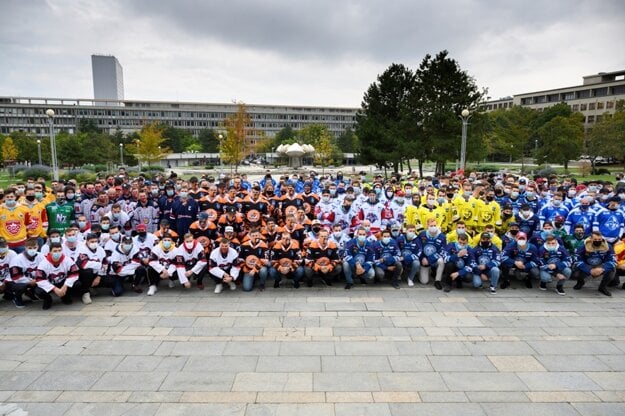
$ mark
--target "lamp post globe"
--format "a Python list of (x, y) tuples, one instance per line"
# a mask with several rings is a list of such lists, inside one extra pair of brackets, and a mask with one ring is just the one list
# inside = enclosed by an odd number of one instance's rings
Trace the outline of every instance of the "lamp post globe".
[(48, 117), (54, 117), (55, 113), (53, 109), (47, 109), (46, 112), (45, 112)]
[(464, 108), (466, 109), (463, 109), (461, 113), (462, 117), (468, 117), (470, 113), (468, 109)]
[(470, 117), (470, 111), (466, 108), (461, 111), (462, 126), (461, 147), (460, 164), (460, 168), (464, 172), (466, 168), (466, 155), (467, 151), (466, 149), (467, 133), (467, 129), (468, 121)]

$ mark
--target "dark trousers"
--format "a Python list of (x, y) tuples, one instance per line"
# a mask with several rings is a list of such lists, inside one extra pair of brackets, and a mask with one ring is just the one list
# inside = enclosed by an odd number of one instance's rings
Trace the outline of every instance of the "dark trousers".
[[(84, 292), (82, 283), (77, 279), (72, 287), (68, 288), (65, 296), (61, 297), (61, 300), (64, 302), (71, 301), (72, 296), (78, 296), (83, 294)], [(35, 290), (35, 294), (41, 299), (45, 302), (52, 302), (52, 297), (53, 291), (47, 292), (38, 286), (37, 286)], [(58, 288), (61, 288), (65, 282), (58, 283), (54, 285)]]

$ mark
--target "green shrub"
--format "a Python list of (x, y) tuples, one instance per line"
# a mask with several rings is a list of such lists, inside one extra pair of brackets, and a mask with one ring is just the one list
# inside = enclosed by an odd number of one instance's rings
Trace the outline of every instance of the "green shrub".
[(163, 172), (164, 170), (165, 169), (161, 166), (157, 165), (150, 165), (148, 166), (142, 166), (141, 169), (142, 172), (146, 172), (151, 171), (149, 172), (156, 171)]
[(557, 171), (553, 168), (550, 166), (542, 166), (536, 173), (536, 175), (542, 177), (548, 177), (551, 175), (557, 174)]
[(204, 168), (208, 170), (210, 170), (214, 169), (214, 166), (209, 164), (210, 165), (206, 165)]
[(596, 168), (594, 172), (594, 175), (611, 175), (611, 171), (609, 169), (605, 168)]
[(50, 180), (52, 176), (52, 172), (51, 168), (45, 166), (37, 165), (36, 166), (32, 166), (26, 169), (19, 169), (16, 173), (24, 180), (30, 177), (36, 178), (42, 177), (46, 180)]

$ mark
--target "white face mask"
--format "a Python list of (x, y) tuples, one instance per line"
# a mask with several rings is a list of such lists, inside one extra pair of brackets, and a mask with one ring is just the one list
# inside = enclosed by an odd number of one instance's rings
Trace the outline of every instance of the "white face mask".
[(436, 234), (438, 230), (438, 227), (436, 226), (429, 226), (428, 228), (428, 232), (433, 235), (434, 234)]
[(185, 248), (189, 250), (193, 248), (194, 243), (192, 242), (184, 242)]
[(96, 250), (98, 246), (98, 243), (96, 242), (91, 242), (93, 243), (88, 243), (88, 245), (89, 249), (94, 250)]

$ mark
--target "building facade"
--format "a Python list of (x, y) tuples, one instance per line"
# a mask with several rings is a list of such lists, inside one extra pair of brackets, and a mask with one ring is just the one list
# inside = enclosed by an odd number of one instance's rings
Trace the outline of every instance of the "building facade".
[(94, 99), (118, 101), (124, 100), (124, 94), (123, 71), (122, 67), (118, 60), (114, 56), (96, 55), (91, 55), (92, 65), (92, 72), (94, 92)]

